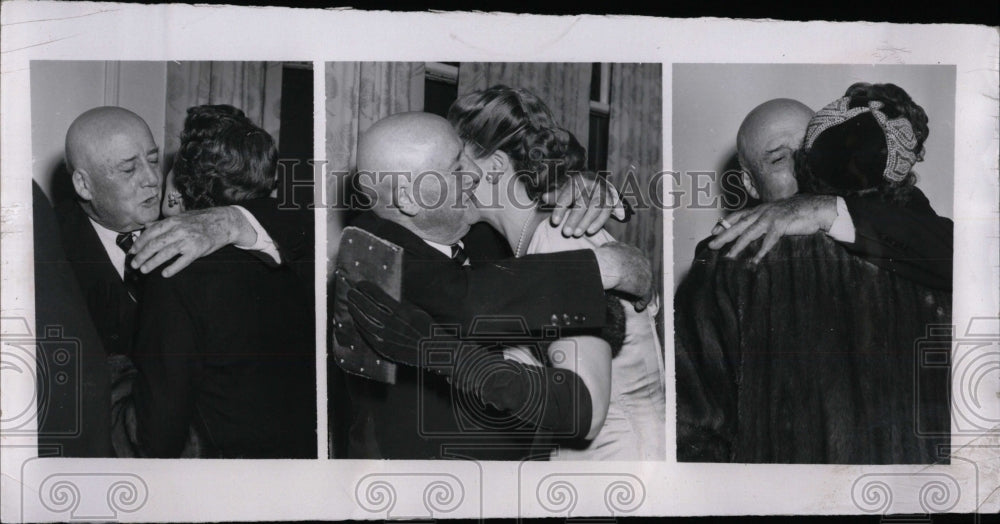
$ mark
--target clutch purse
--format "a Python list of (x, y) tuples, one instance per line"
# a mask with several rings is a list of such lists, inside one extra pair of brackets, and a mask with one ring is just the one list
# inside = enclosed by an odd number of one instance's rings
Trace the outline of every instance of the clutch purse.
[(352, 319), (347, 306), (347, 286), (340, 285), (343, 280), (353, 286), (362, 281), (371, 281), (396, 300), (401, 300), (403, 261), (403, 248), (353, 226), (343, 229), (334, 270), (333, 289), (333, 316), (331, 330), (333, 334), (332, 355), (336, 364), (346, 372), (387, 384), (396, 384), (396, 364), (385, 360), (373, 350), (354, 328)]

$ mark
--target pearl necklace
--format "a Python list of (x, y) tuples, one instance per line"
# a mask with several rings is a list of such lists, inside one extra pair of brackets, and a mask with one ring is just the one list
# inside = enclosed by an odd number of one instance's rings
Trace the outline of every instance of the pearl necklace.
[(533, 215), (529, 215), (529, 216), (525, 221), (522, 227), (516, 249), (515, 253), (515, 257), (522, 257), (521, 250), (522, 246), (527, 229), (528, 225), (533, 221), (531, 220), (535, 217)]

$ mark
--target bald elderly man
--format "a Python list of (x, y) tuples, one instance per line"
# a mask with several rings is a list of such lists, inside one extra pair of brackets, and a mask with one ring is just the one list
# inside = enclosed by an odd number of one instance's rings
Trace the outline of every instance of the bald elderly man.
[[(601, 329), (605, 316), (604, 288), (614, 288), (633, 295), (647, 295), (650, 285), (648, 264), (635, 249), (614, 243), (594, 253), (588, 250), (513, 258), (506, 242), (481, 221), (470, 192), (481, 174), (464, 152), (462, 142), (446, 119), (426, 113), (403, 113), (378, 121), (358, 139), (359, 181), (374, 205), (350, 224), (404, 248), (402, 305), (365, 282), (346, 292), (355, 325), (349, 329), (339, 325), (335, 334), (342, 345), (362, 336), (377, 350), (401, 363), (394, 386), (348, 375), (353, 415), (348, 458), (435, 459), (462, 456), (485, 460), (520, 460), (533, 455), (534, 430), (562, 433), (589, 429), (591, 416), (590, 396), (577, 375), (572, 372), (524, 366), (518, 377), (533, 377), (531, 385), (512, 380), (496, 385), (488, 379), (471, 384), (451, 376), (462, 364), (432, 370), (414, 368), (419, 341), (430, 334), (430, 323), (459, 324), (466, 334), (477, 317), (519, 316), (535, 334), (557, 319), (571, 319), (564, 328), (587, 332)], [(511, 433), (509, 426), (485, 428), (469, 433), (461, 423), (462, 416), (478, 421), (517, 418), (531, 431)], [(452, 402), (457, 397), (479, 399), (492, 407), (478, 411), (468, 402)], [(435, 182), (414, 174), (436, 172)], [(347, 281), (337, 278), (340, 297)], [(511, 325), (494, 327), (512, 330), (505, 335), (519, 334)], [(427, 206), (419, 203), (444, 201), (444, 206)], [(461, 351), (452, 361), (463, 362)]]
[[(164, 276), (171, 276), (197, 258), (230, 244), (260, 252), (265, 261), (280, 263), (282, 254), (295, 259), (307, 250), (306, 224), (291, 213), (278, 213), (276, 200), (261, 199), (241, 207), (221, 207), (188, 214), (159, 222), (162, 194), (161, 153), (145, 121), (135, 113), (119, 107), (100, 107), (87, 111), (76, 118), (67, 131), (65, 149), (67, 167), (76, 195), (75, 201), (61, 203), (58, 208), (63, 245), (81, 288), (91, 317), (109, 356), (130, 354), (139, 300), (139, 280), (141, 272), (148, 272), (172, 260), (163, 270)], [(278, 244), (291, 249), (280, 251), (260, 222), (277, 225)], [(261, 222), (253, 217), (259, 213)]]
[[(808, 235), (822, 231), (854, 254), (921, 284), (937, 289), (950, 290), (952, 286), (953, 225), (951, 220), (931, 214), (914, 212), (907, 208), (888, 207), (876, 197), (851, 197), (799, 194), (794, 169), (794, 154), (801, 146), (807, 126), (814, 113), (809, 107), (796, 100), (780, 98), (765, 102), (753, 109), (742, 122), (737, 135), (738, 158), (743, 171), (742, 182), (749, 196), (764, 203), (756, 207), (735, 211), (714, 227), (708, 247), (717, 250), (729, 245), (728, 257), (735, 258), (754, 241), (764, 237), (751, 260), (757, 264), (785, 235)], [(925, 195), (915, 188), (913, 198), (922, 202), (921, 207), (930, 207)]]
[[(926, 246), (951, 235), (951, 221), (934, 215), (920, 193), (904, 206), (881, 200), (879, 195), (837, 197), (831, 189), (828, 195), (798, 195), (792, 155), (802, 141), (811, 111), (795, 101), (777, 100), (763, 104), (750, 113), (739, 131), (739, 155), (752, 196), (776, 200), (726, 218), (708, 247), (716, 249), (735, 241), (727, 255), (700, 246), (690, 272), (678, 287), (674, 297), (675, 361), (677, 404), (677, 460), (683, 462), (894, 464), (936, 462), (942, 440), (915, 434), (913, 427), (932, 427), (947, 434), (947, 369), (914, 366), (914, 343), (928, 336), (927, 326), (947, 324), (951, 312), (950, 255), (947, 276), (934, 279), (910, 269), (920, 263), (933, 268), (935, 257), (884, 266), (879, 258), (885, 249), (864, 237), (880, 238), (900, 234)], [(817, 158), (834, 158), (843, 151), (829, 141), (812, 149)], [(838, 240), (834, 224), (846, 218), (856, 239)], [(757, 253), (743, 249), (762, 234), (767, 234)], [(910, 225), (911, 209), (921, 209), (927, 216)], [(913, 395), (916, 383), (922, 388), (919, 400)], [(836, 210), (846, 204), (849, 212)]]

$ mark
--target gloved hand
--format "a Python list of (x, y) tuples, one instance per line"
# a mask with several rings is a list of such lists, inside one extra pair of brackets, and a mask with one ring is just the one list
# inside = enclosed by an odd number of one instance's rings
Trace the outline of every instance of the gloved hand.
[(463, 342), (457, 328), (435, 330), (435, 322), (427, 313), (412, 304), (395, 300), (374, 284), (363, 281), (347, 292), (348, 307), (356, 329), (375, 351), (390, 361), (416, 367), (448, 377), (455, 389), (462, 394), (470, 395), (481, 403), (513, 414), (530, 425), (563, 436), (579, 439), (589, 432), (592, 416), (592, 402), (589, 390), (578, 375), (568, 370), (527, 365), (503, 357), (502, 348), (485, 346), (473, 340)]
[(391, 297), (375, 284), (363, 280), (347, 292), (348, 308), (357, 331), (374, 350), (388, 360), (405, 365), (420, 366), (419, 350), (421, 342), (431, 337), (434, 323), (433, 318), (421, 309), (407, 302), (401, 302)]

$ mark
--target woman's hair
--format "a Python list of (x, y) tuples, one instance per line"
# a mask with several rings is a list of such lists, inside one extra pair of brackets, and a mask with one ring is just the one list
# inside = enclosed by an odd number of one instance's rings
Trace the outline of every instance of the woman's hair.
[(541, 100), (528, 90), (498, 85), (488, 89), (467, 94), (456, 100), (449, 109), (448, 118), (464, 142), (471, 145), (475, 156), (483, 158), (499, 150), (507, 154), (518, 177), (525, 185), (529, 197), (536, 201), (545, 193), (562, 185), (572, 173), (580, 172), (586, 169), (586, 150), (570, 132), (556, 124), (550, 110)]
[(197, 209), (231, 204), (268, 195), (274, 185), (277, 162), (277, 148), (271, 135), (250, 121), (241, 110), (229, 105), (202, 105), (189, 108), (181, 136), (181, 144), (174, 161), (174, 183), (181, 192), (187, 209)]
[[(888, 148), (885, 130), (870, 110), (822, 131), (809, 146), (795, 155), (795, 170), (801, 192), (845, 196), (877, 193), (885, 202), (906, 203), (917, 178), (911, 170), (899, 180), (890, 180), (884, 176), (888, 159)], [(901, 117), (909, 121), (916, 144), (912, 151), (918, 161), (922, 159), (923, 145), (929, 133), (927, 114), (903, 89), (893, 84), (856, 83), (848, 88), (845, 94), (850, 109), (868, 107), (871, 101), (881, 102), (880, 110), (889, 121)]]

